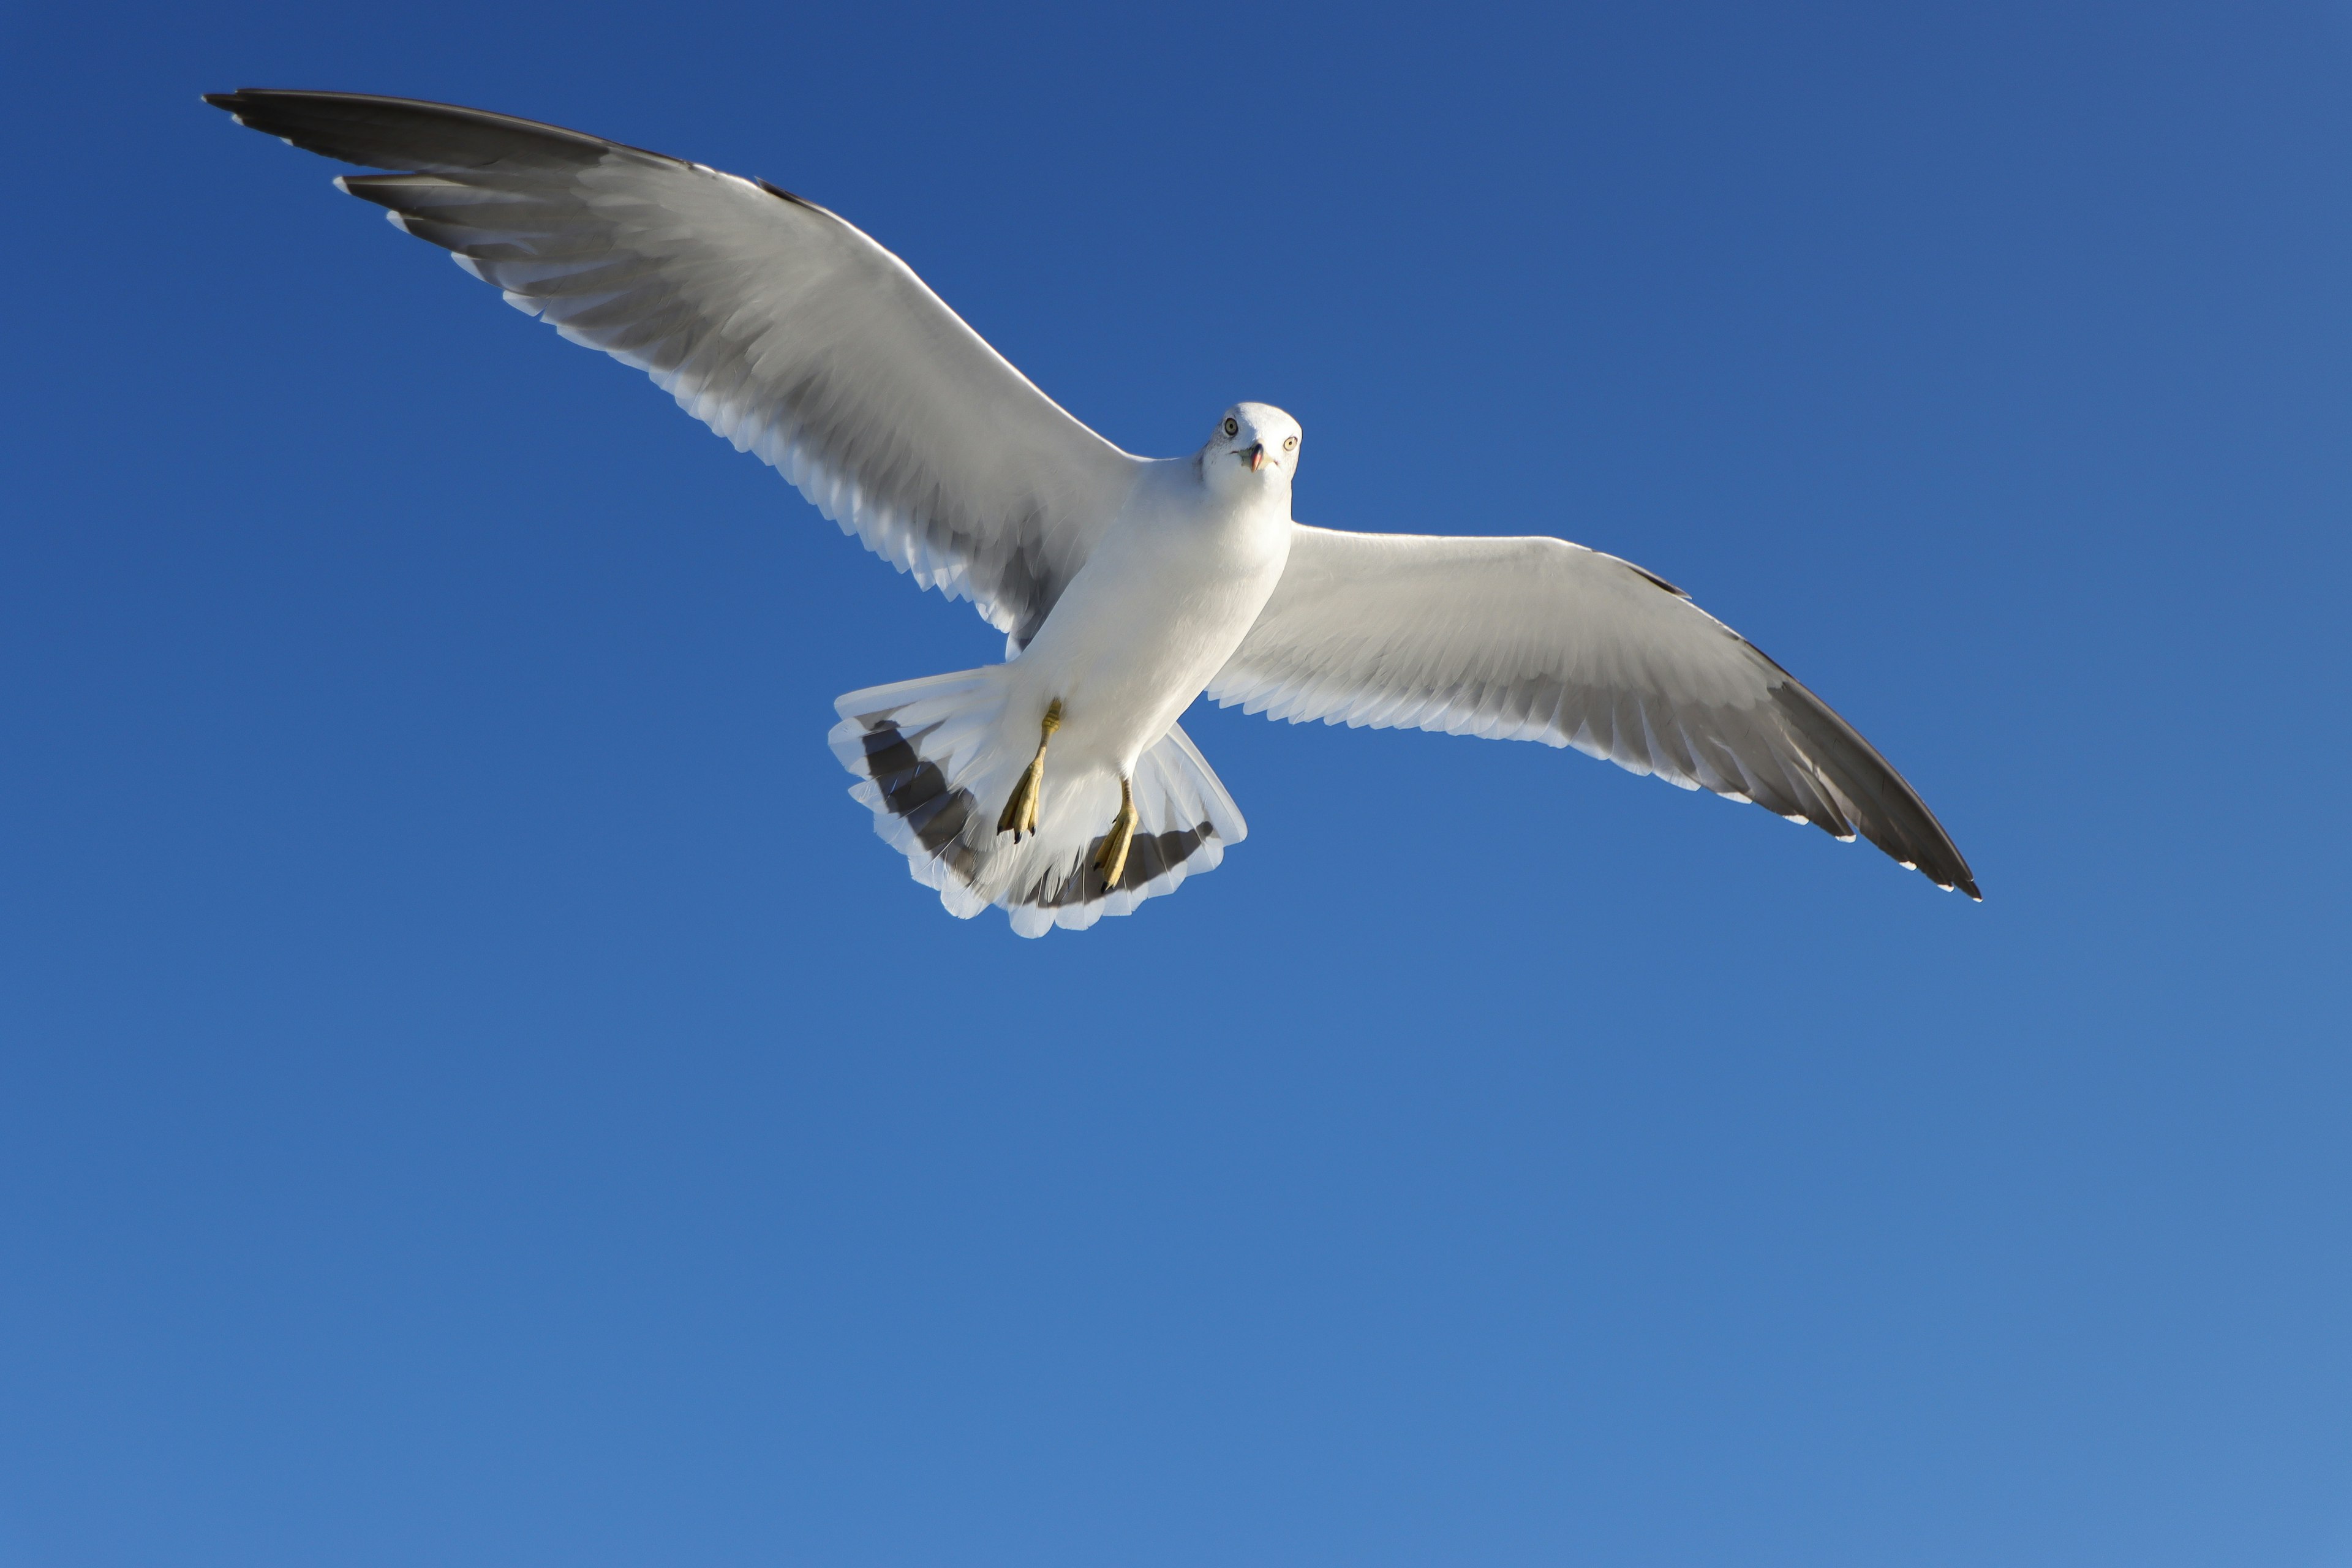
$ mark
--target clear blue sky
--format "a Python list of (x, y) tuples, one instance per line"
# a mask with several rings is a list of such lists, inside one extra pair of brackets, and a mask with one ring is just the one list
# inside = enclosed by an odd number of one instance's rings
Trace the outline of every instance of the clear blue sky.
[[(1987, 1564), (2352, 1564), (2352, 1036), (2346, 1000), (2352, 360), (2352, 7), (2315, 4), (1307, 8), (1198, 5), (1123, 21), (1097, 9), (24, 4), (0, 21), (12, 168), (0, 618), (0, 1564), (199, 1565)], [(1975, 864), (1981, 908), (1822, 835), (1548, 749), (1196, 714), (1190, 724), (1253, 825), (1223, 868), (1129, 919), (1034, 943), (945, 916), (872, 832), (823, 742), (836, 692), (986, 660), (999, 644), (966, 606), (920, 595), (627, 370), (567, 345), (327, 184), (335, 167), (237, 129), (196, 95), (243, 84), (341, 88), (446, 99), (556, 121), (778, 181), (866, 226), (1066, 405), (1130, 450), (1185, 451), (1230, 401), (1276, 401), (1308, 430), (1298, 514), (1349, 529), (1563, 533), (1664, 574), (1802, 676), (1906, 772)]]

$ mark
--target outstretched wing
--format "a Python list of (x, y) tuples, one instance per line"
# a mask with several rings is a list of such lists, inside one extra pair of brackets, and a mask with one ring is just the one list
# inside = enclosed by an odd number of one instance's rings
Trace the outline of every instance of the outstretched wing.
[(1571, 746), (1633, 771), (1758, 805), (1849, 839), (1857, 833), (1942, 886), (1979, 895), (1966, 862), (1923, 801), (1866, 741), (1785, 670), (1666, 583), (1622, 560), (1550, 537), (1467, 538), (1350, 533), (1295, 525), (1287, 567), (1259, 620), (1207, 690), (1219, 703), (1295, 721), (1412, 728)]
[(829, 518), (926, 586), (973, 601), (987, 620), (1022, 641), (1045, 616), (1126, 497), (1139, 464), (1076, 421), (1003, 360), (897, 258), (835, 215), (771, 185), (564, 129), (464, 108), (368, 95), (249, 89), (206, 98), (245, 124), (328, 157), (400, 173), (339, 179), (346, 192), (384, 206), (398, 227), (449, 249), (460, 265), (568, 337), (645, 370), (688, 412), (776, 468)]

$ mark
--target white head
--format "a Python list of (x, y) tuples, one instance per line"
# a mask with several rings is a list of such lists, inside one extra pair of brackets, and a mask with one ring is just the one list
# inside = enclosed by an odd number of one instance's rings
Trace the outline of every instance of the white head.
[(1302, 439), (1301, 426), (1291, 416), (1269, 405), (1244, 401), (1226, 410), (1196, 460), (1205, 482), (1217, 491), (1263, 488), (1287, 490), (1295, 473)]

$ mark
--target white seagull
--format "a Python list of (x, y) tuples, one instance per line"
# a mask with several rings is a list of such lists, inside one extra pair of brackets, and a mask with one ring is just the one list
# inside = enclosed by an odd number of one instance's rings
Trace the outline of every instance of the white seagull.
[(1004, 663), (848, 693), (830, 739), (881, 835), (958, 917), (1001, 906), (1021, 935), (1092, 925), (1213, 868), (1246, 831), (1241, 813), (1176, 720), (1198, 695), (1276, 718), (1543, 741), (1869, 841), (1943, 887), (1979, 895), (1967, 863), (1920, 798), (1867, 742), (1786, 671), (1666, 582), (1626, 562), (1559, 539), (1364, 534), (1309, 527), (1290, 518), (1302, 427), (1285, 411), (1250, 401), (1227, 408), (1194, 455), (1150, 460), (1125, 454), (1052, 402), (952, 312), (902, 261), (837, 216), (775, 185), (551, 125), (466, 108), (370, 95), (246, 89), (205, 100), (299, 148), (386, 173), (335, 181), (565, 336), (645, 371), (688, 411), (776, 468), (824, 514), (925, 587), (966, 599), (1008, 638)]

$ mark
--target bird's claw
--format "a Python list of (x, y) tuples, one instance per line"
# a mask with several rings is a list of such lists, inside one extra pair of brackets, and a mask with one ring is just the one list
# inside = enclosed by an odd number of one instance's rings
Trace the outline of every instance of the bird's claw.
[(1053, 733), (1061, 726), (1063, 709), (1057, 698), (1050, 703), (1041, 722), (1041, 738), (1036, 751), (1008, 798), (997, 822), (997, 833), (1013, 833), (1016, 844), (1037, 830), (1043, 772), (1046, 750)]
[(1121, 805), (1110, 827), (1097, 849), (1093, 862), (1107, 889), (1117, 888), (1123, 874), (1138, 818), (1132, 801), (1129, 781), (1121, 778)]

